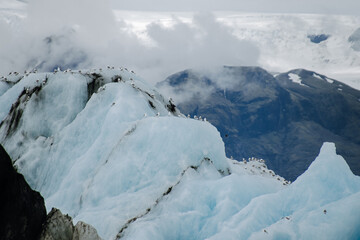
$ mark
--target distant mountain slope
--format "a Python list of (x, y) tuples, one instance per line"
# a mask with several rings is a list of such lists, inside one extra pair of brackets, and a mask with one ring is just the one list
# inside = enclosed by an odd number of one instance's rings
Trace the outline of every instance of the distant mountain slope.
[[(311, 162), (317, 154), (323, 141), (332, 141), (336, 143), (338, 152), (344, 156), (353, 171), (360, 175), (360, 92), (351, 88), (344, 84), (311, 71), (300, 69), (280, 74), (275, 77), (263, 69), (256, 67), (225, 67), (216, 73), (202, 74), (189, 70), (172, 75), (159, 85), (160, 89), (168, 89), (169, 85), (175, 99), (180, 99), (179, 109), (185, 114), (195, 115), (205, 117), (218, 128), (225, 143), (227, 156), (232, 156), (236, 159), (246, 158), (252, 156), (264, 158), (270, 167), (286, 178), (293, 180), (307, 169)], [(201, 91), (209, 95), (202, 95)]]

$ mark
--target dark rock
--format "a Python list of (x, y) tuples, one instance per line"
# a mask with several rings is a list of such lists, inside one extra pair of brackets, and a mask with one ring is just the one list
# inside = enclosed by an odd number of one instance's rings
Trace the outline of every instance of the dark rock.
[(43, 230), (39, 239), (40, 240), (102, 240), (98, 235), (96, 230), (90, 225), (80, 221), (74, 227), (72, 219), (69, 215), (63, 215), (59, 209), (53, 208), (49, 213), (47, 217), (46, 222), (43, 227)]
[(10, 158), (2, 146), (0, 144), (0, 182), (2, 191), (0, 203), (0, 210), (1, 214), (0, 223), (0, 238), (5, 240), (18, 239), (38, 239), (41, 232), (42, 226), (46, 219), (46, 211), (43, 197), (37, 192), (31, 189), (21, 174), (17, 173), (13, 166)]
[(326, 40), (330, 37), (330, 35), (324, 34), (317, 34), (319, 35), (313, 34), (315, 35), (310, 35), (306, 36), (310, 39), (310, 41), (317, 44)]

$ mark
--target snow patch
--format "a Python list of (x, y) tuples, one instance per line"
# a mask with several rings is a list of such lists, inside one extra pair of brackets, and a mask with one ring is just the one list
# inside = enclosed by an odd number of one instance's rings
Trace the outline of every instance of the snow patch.
[(328, 83), (332, 84), (334, 81), (334, 80), (327, 78), (325, 78)]
[(321, 80), (323, 80), (323, 78), (317, 74), (315, 73), (313, 73), (313, 77), (317, 78)]
[(298, 84), (302, 86), (307, 86), (303, 84), (300, 76), (296, 74), (290, 73), (288, 75), (290, 80), (293, 82)]

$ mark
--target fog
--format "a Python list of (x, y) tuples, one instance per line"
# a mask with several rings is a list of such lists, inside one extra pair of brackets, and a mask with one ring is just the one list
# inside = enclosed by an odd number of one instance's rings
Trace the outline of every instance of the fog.
[(84, 0), (74, 1), (67, 0), (60, 2), (53, 0), (31, 0), (25, 8), (23, 17), (12, 16), (0, 19), (0, 30), (2, 34), (0, 41), (0, 74), (4, 75), (12, 71), (20, 72), (36, 68), (41, 71), (51, 71), (55, 68), (88, 68), (103, 67), (109, 65), (117, 67), (124, 66), (136, 71), (144, 78), (153, 83), (159, 82), (172, 73), (188, 68), (206, 68), (225, 65), (256, 65), (259, 57), (259, 51), (255, 44), (238, 38), (233, 34), (233, 30), (217, 20), (213, 14), (207, 12), (194, 14), (190, 22), (185, 22), (173, 15), (172, 20), (172, 26), (166, 26), (160, 21), (154, 21), (148, 24), (142, 34), (146, 36), (146, 40), (129, 30), (133, 27), (121, 19), (115, 19), (108, 2), (97, 0), (88, 1)]

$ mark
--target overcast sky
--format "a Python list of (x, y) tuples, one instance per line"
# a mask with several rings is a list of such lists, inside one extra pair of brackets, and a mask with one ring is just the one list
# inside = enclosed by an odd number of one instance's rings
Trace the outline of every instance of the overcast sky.
[(343, 14), (360, 15), (360, 0), (341, 0), (343, 1), (335, 0), (180, 0), (111, 0), (111, 3), (114, 8), (125, 10), (150, 11), (230, 11), (253, 12), (282, 13), (310, 13), (333, 14)]

